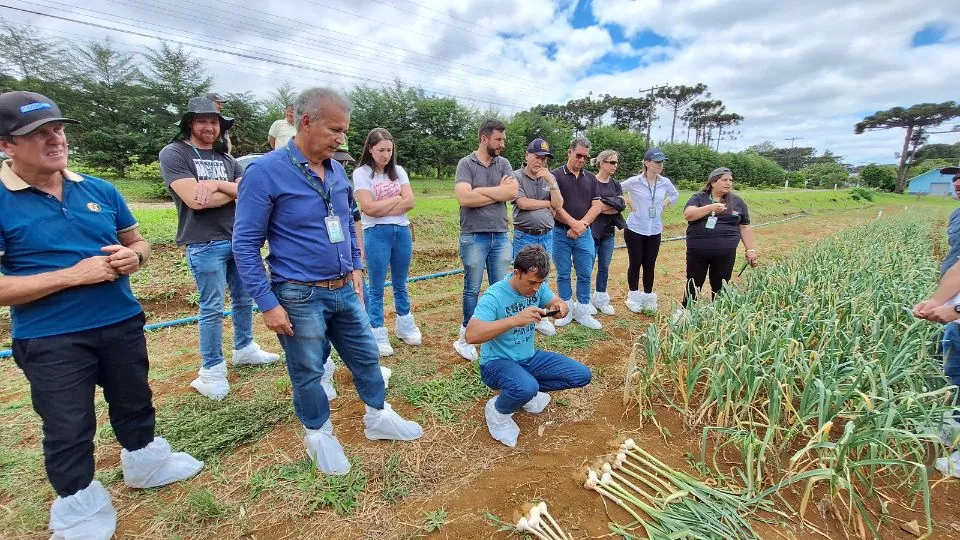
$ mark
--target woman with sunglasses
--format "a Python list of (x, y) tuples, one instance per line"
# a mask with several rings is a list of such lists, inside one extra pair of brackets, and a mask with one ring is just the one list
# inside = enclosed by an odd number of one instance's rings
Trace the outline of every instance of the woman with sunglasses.
[(603, 204), (601, 212), (591, 225), (591, 231), (594, 241), (597, 271), (594, 293), (590, 303), (591, 312), (599, 312), (612, 316), (615, 312), (607, 292), (608, 277), (614, 249), (616, 227), (623, 228), (624, 222), (620, 213), (625, 207), (621, 185), (613, 177), (618, 167), (619, 155), (616, 151), (608, 149), (599, 153), (590, 163), (597, 168), (598, 194)]
[[(655, 312), (658, 308), (657, 295), (653, 292), (655, 267), (664, 228), (662, 217), (663, 209), (677, 201), (679, 192), (669, 179), (661, 175), (667, 156), (658, 148), (652, 148), (645, 152), (641, 174), (631, 177), (622, 184), (631, 209), (626, 221), (624, 236), (628, 253), (628, 264), (627, 279), (629, 288), (626, 304), (631, 311), (638, 313), (645, 311)], [(639, 290), (641, 269), (643, 273), (643, 290)]]

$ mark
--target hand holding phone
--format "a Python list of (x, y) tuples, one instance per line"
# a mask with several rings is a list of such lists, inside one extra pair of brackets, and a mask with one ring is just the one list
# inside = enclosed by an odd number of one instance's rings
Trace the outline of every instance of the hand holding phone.
[(560, 309), (556, 309), (552, 310), (546, 311), (543, 313), (542, 317), (546, 318), (547, 317), (554, 317), (560, 313)]

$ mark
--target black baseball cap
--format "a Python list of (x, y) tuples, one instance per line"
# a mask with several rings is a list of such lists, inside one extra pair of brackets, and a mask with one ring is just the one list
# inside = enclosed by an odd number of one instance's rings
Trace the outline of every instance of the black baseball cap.
[(77, 120), (63, 117), (59, 107), (49, 98), (38, 93), (23, 91), (12, 91), (0, 94), (0, 135), (22, 136), (30, 133), (47, 123), (56, 122), (79, 124)]
[(548, 142), (541, 138), (536, 138), (528, 144), (527, 152), (534, 154), (541, 157), (545, 156), (550, 158), (554, 157), (550, 150), (550, 146)]
[(960, 167), (952, 166), (950, 167), (946, 167), (939, 170), (940, 173), (944, 175), (957, 175), (960, 171)]

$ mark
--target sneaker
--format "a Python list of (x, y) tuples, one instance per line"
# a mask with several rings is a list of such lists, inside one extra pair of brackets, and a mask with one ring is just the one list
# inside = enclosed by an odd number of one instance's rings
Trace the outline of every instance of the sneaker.
[(304, 438), (304, 442), (308, 454), (318, 469), (326, 475), (344, 475), (349, 473), (351, 467), (342, 446), (334, 435), (331, 421), (328, 419), (320, 429), (307, 429)]
[(262, 350), (256, 342), (252, 342), (244, 348), (237, 350), (233, 350), (232, 364), (235, 366), (254, 365), (265, 365), (277, 362), (280, 358), (278, 354), (270, 353)]
[(331, 401), (337, 397), (337, 392), (333, 383), (333, 375), (336, 369), (336, 365), (332, 360), (332, 356), (328, 356), (324, 364), (323, 369), (324, 371), (321, 377), (321, 385), (329, 401)]
[(542, 412), (551, 401), (551, 397), (549, 394), (542, 392), (537, 392), (537, 394), (529, 401), (523, 405), (523, 409), (527, 412), (534, 414), (538, 414)]
[(422, 427), (415, 422), (403, 419), (400, 415), (393, 410), (389, 403), (385, 402), (383, 409), (377, 410), (367, 405), (364, 417), (364, 435), (371, 440), (388, 440), (411, 441), (420, 438), (424, 433)]
[(454, 348), (459, 355), (470, 362), (478, 360), (478, 355), (476, 346), (465, 341), (465, 327), (460, 327), (459, 338), (453, 345)]
[(640, 291), (629, 291), (625, 303), (629, 310), (635, 313), (640, 313), (643, 311), (645, 303), (644, 298), (644, 294)]
[(566, 316), (560, 319), (555, 319), (554, 323), (556, 327), (561, 327), (565, 326), (569, 324), (573, 321), (574, 317), (574, 310), (576, 306), (575, 302), (571, 300), (567, 300), (568, 312)]
[(387, 328), (383, 327), (373, 328), (371, 329), (376, 340), (379, 352), (379, 356), (384, 357), (393, 355), (394, 351), (390, 343)]
[(381, 375), (383, 379), (384, 383), (385, 389), (389, 387), (389, 382), (392, 375), (392, 369), (381, 365), (380, 368)]
[(229, 394), (229, 384), (227, 380), (227, 369), (226, 362), (222, 362), (210, 368), (202, 368), (199, 370), (198, 377), (191, 382), (190, 386), (207, 398), (218, 401), (223, 399)]
[(515, 447), (520, 431), (519, 427), (512, 418), (513, 413), (509, 414), (502, 414), (495, 409), (496, 396), (489, 399), (485, 406), (485, 417), (489, 433), (496, 440), (509, 447)]
[(405, 315), (396, 317), (394, 333), (400, 339), (409, 345), (418, 346), (422, 344), (422, 335), (414, 320), (412, 313)]
[(172, 452), (169, 443), (161, 437), (156, 437), (148, 445), (141, 449), (132, 452), (125, 449), (121, 449), (121, 462), (124, 480), (125, 484), (132, 488), (141, 489), (154, 488), (190, 478), (197, 474), (203, 469), (204, 463), (183, 452)]
[(536, 324), (535, 329), (541, 333), (547, 336), (552, 336), (556, 335), (556, 330), (553, 324), (549, 318), (543, 318)]
[(49, 528), (52, 532), (51, 540), (82, 539), (99, 539), (108, 540), (113, 537), (117, 522), (117, 516), (109, 494), (98, 480), (93, 480), (88, 486), (67, 497), (57, 497), (50, 508)]
[[(605, 292), (595, 292), (592, 297), (590, 305), (596, 308), (601, 313), (605, 315), (612, 316), (616, 313), (610, 301), (609, 293)], [(595, 310), (591, 315), (596, 313)]]
[(574, 305), (574, 320), (585, 327), (597, 330), (602, 329), (602, 324), (593, 317), (587, 310), (587, 305), (576, 303)]
[(955, 451), (948, 457), (944, 457), (936, 459), (935, 464), (935, 468), (945, 476), (960, 478), (960, 451)]

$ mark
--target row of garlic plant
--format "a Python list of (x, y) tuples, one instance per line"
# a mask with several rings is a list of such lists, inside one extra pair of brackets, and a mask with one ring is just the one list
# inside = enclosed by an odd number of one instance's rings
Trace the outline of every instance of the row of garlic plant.
[[(947, 387), (933, 345), (938, 326), (914, 319), (905, 308), (928, 296), (936, 280), (936, 264), (931, 255), (932, 224), (929, 220), (901, 218), (853, 228), (772, 266), (752, 272), (741, 286), (729, 288), (712, 302), (700, 302), (677, 323), (660, 329), (651, 326), (638, 345), (645, 360), (629, 378), (643, 411), (664, 403), (679, 410), (688, 426), (702, 429), (701, 457), (705, 463), (732, 477), (749, 495), (766, 498), (790, 483), (803, 482), (806, 486), (799, 510), (801, 517), (815, 487), (826, 483), (828, 497), (859, 536), (878, 535), (879, 509), (885, 509), (892, 490), (922, 494), (928, 530), (931, 526), (927, 470), (923, 464), (932, 452), (943, 452), (936, 435), (952, 387)], [(737, 455), (739, 463), (730, 470), (722, 464)]]

